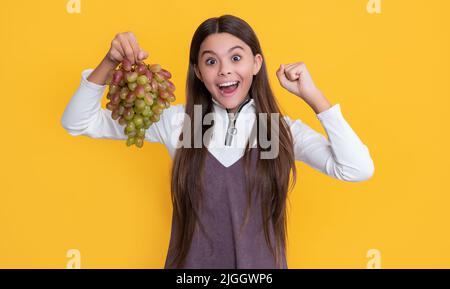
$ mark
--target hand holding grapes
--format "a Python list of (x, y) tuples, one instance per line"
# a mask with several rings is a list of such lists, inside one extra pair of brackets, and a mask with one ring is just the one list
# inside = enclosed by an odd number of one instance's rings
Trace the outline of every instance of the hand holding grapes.
[(149, 56), (148, 52), (141, 49), (135, 36), (132, 32), (124, 32), (116, 34), (116, 35), (112, 41), (110, 49), (107, 54), (107, 58), (111, 61), (117, 65), (121, 62), (126, 58), (133, 64), (140, 62), (144, 60)]
[[(174, 94), (175, 88), (174, 84), (170, 81), (171, 73), (163, 68), (158, 64), (146, 64), (142, 61), (148, 57), (148, 53), (140, 49), (134, 36), (131, 32), (117, 34), (111, 44), (111, 48), (106, 57), (109, 62), (113, 63), (114, 68), (108, 72), (108, 77), (106, 82), (109, 86), (109, 91), (107, 95), (109, 101), (106, 105), (106, 108), (111, 111), (111, 118), (118, 121), (120, 125), (124, 126), (124, 133), (127, 137), (127, 146), (135, 145), (140, 148), (143, 146), (146, 131), (154, 123), (159, 121), (164, 109), (169, 108), (171, 103), (176, 99)], [(120, 63), (119, 67), (116, 66)]]
[(125, 59), (128, 59), (132, 65), (145, 59), (150, 55), (145, 51), (140, 48), (135, 35), (131, 32), (124, 32), (122, 33), (118, 33), (111, 42), (111, 46), (108, 52), (100, 63), (89, 76), (88, 80), (99, 85), (104, 85), (107, 78), (111, 76), (111, 74), (116, 67), (120, 63)]

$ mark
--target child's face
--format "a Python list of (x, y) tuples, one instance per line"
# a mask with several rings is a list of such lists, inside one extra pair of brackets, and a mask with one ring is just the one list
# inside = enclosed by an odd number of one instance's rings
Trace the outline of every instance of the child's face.
[[(232, 112), (236, 110), (239, 105), (246, 97), (252, 84), (253, 76), (259, 72), (263, 60), (260, 54), (254, 55), (247, 44), (233, 35), (228, 33), (218, 33), (210, 35), (202, 42), (198, 57), (198, 66), (195, 66), (195, 72), (198, 78), (203, 81), (206, 87), (214, 98), (221, 104)], [(219, 88), (219, 84), (238, 81), (239, 83), (235, 91), (228, 94)], [(243, 48), (235, 48), (237, 46)]]

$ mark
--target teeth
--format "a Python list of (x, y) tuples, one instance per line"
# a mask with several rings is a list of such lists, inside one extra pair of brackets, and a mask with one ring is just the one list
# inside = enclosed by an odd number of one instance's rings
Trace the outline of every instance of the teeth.
[(229, 82), (220, 84), (217, 86), (221, 87), (234, 85), (238, 83), (238, 81), (233, 81), (235, 82)]

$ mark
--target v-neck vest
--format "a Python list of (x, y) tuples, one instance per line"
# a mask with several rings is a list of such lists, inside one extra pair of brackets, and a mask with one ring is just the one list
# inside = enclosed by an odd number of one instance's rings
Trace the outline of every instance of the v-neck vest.
[[(258, 196), (253, 190), (252, 194), (253, 202), (250, 210), (248, 222), (239, 235), (244, 220), (248, 197), (245, 184), (245, 163), (243, 157), (229, 167), (224, 166), (208, 151), (205, 158), (203, 181), (203, 200), (199, 215), (206, 234), (197, 227), (194, 232), (191, 245), (187, 255), (185, 265), (181, 268), (208, 268), (217, 269), (240, 268), (276, 268), (275, 259), (265, 240), (260, 203)], [(177, 235), (176, 228), (176, 220), (173, 216), (170, 242), (165, 264), (165, 268), (170, 268), (170, 262), (175, 255), (174, 240)], [(258, 152), (256, 148), (251, 148), (251, 170), (255, 171)], [(287, 268), (285, 250), (283, 247), (281, 259), (283, 268)], [(273, 227), (270, 226), (269, 234), (273, 246), (275, 241)]]

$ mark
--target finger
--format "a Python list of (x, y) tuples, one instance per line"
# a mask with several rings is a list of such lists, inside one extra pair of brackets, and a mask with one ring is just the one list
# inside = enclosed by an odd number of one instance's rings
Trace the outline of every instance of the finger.
[(286, 69), (286, 70), (296, 65), (295, 63), (290, 63), (292, 64), (287, 64), (285, 65)]
[(295, 63), (291, 64), (286, 65), (286, 67), (285, 71), (288, 72), (295, 68), (296, 66), (297, 68), (297, 64)]
[(299, 79), (300, 75), (300, 72), (298, 67), (296, 68), (292, 68), (288, 71), (286, 73), (287, 77), (290, 81), (294, 81), (298, 79)]
[(290, 81), (294, 81), (299, 77), (296, 77), (296, 73), (295, 73), (298, 66), (296, 63), (292, 63), (294, 64), (290, 64), (286, 67), (285, 72), (286, 78)]
[(121, 54), (121, 55), (122, 60), (125, 55), (124, 51), (120, 43), (121, 42), (115, 39), (112, 42), (112, 47), (116, 50)]
[(281, 83), (286, 80), (287, 80), (286, 78), (285, 71), (285, 67), (282, 63), (276, 73), (278, 78), (280, 82)]
[(298, 80), (304, 68), (304, 66), (300, 63), (296, 63), (288, 68), (287, 70), (286, 68), (286, 73), (289, 80), (293, 81)]
[(115, 60), (118, 62), (122, 62), (123, 58), (123, 57), (119, 52), (118, 50), (113, 50), (112, 52), (111, 50), (111, 55), (114, 59)]
[(290, 64), (287, 64), (285, 67), (285, 71), (286, 73), (295, 67), (297, 65), (294, 63)]
[(141, 61), (145, 59), (149, 56), (148, 52), (147, 52), (143, 50), (142, 49), (139, 53), (138, 57), (139, 61)]
[(111, 46), (110, 55), (114, 60), (118, 62), (122, 62), (123, 58), (122, 53), (122, 46), (117, 42), (113, 42)]
[(132, 47), (131, 46), (127, 39), (125, 37), (120, 40), (122, 40), (121, 43), (123, 49), (125, 53), (125, 57), (133, 64), (134, 64), (135, 59)]
[(136, 38), (133, 33), (129, 32), (131, 33), (128, 34), (129, 36), (128, 40), (133, 50), (133, 53), (135, 58), (135, 62), (138, 62), (138, 57), (141, 50), (140, 49)]
[(281, 77), (284, 72), (284, 65), (282, 64), (281, 63), (279, 67), (276, 72), (276, 73), (278, 77)]

